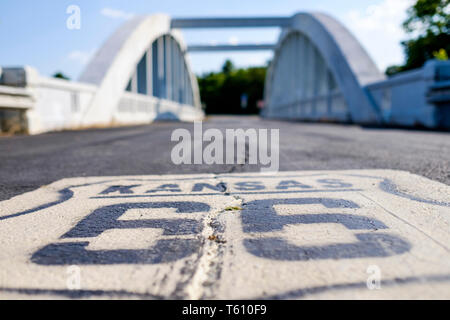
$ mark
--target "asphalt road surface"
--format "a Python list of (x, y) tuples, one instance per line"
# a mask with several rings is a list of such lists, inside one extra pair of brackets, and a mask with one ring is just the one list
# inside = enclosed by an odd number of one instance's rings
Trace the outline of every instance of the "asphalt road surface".
[[(351, 126), (261, 120), (256, 117), (212, 117), (203, 124), (204, 129), (280, 129), (280, 172), (264, 173), (258, 165), (173, 165), (170, 153), (177, 142), (171, 142), (172, 131), (179, 128), (194, 129), (192, 124), (168, 122), (141, 126), (54, 133), (0, 138), (0, 299), (55, 298), (222, 299), (450, 299), (450, 135), (446, 133), (391, 129), (374, 129)], [(247, 153), (240, 156), (250, 159), (252, 155)]]
[[(172, 147), (177, 144), (169, 139), (176, 128), (186, 128), (192, 131), (194, 125), (185, 123), (167, 122), (144, 126), (49, 133), (33, 136), (0, 137), (0, 201), (64, 178), (73, 177), (164, 174), (209, 173), (254, 172), (260, 170), (258, 165), (173, 165), (170, 155)], [(450, 185), (450, 133), (390, 129), (379, 129), (333, 124), (315, 124), (262, 120), (257, 117), (233, 117), (211, 117), (203, 125), (204, 129), (211, 128), (225, 129), (242, 128), (265, 128), (280, 129), (280, 170), (329, 170), (352, 169), (394, 169), (408, 171)]]

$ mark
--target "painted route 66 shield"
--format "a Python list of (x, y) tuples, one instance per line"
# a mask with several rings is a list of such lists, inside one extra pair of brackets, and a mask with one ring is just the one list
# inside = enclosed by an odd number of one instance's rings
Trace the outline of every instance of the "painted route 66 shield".
[(271, 175), (258, 173), (74, 178), (64, 179), (0, 203), (0, 298), (184, 298), (188, 299), (209, 298), (229, 299), (368, 298), (450, 298), (450, 187), (406, 172), (379, 170), (352, 170), (348, 171), (314, 171), (282, 172)]

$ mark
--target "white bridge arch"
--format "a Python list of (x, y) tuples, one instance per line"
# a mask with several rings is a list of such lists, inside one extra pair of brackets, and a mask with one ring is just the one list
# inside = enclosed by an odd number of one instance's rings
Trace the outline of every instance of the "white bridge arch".
[[(364, 87), (368, 84), (385, 79), (359, 43), (339, 22), (327, 15), (319, 13), (299, 13), (290, 18), (265, 18), (271, 24), (275, 24), (283, 28), (266, 80), (265, 98), (266, 106), (264, 115), (268, 117), (315, 120), (351, 121), (361, 123), (377, 123), (382, 121), (382, 116), (378, 107), (372, 100), (369, 92)], [(236, 19), (232, 18), (212, 19), (171, 19), (167, 15), (159, 15), (136, 17), (120, 27), (100, 49), (81, 76), (80, 81), (97, 85), (98, 89), (87, 113), (85, 122), (91, 119), (96, 122), (122, 121), (126, 110), (134, 101), (122, 97), (126, 91), (152, 96), (162, 100), (193, 106), (200, 112), (200, 99), (196, 79), (190, 69), (185, 56), (187, 48), (176, 28), (193, 27), (263, 26), (264, 19)], [(236, 50), (248, 50), (251, 46), (240, 45), (231, 49)], [(218, 46), (225, 50), (230, 49), (225, 46)], [(259, 45), (262, 50), (268, 46)], [(198, 115), (189, 117), (198, 119)]]
[[(99, 86), (85, 115), (84, 124), (95, 123), (123, 122), (123, 117), (127, 118), (126, 111), (141, 111), (145, 113), (155, 105), (154, 112), (150, 112), (152, 117), (173, 117), (183, 120), (194, 120), (203, 118), (197, 81), (186, 59), (186, 47), (179, 32), (170, 28), (170, 17), (162, 14), (136, 17), (127, 22), (112, 35), (98, 51), (81, 76), (79, 81)], [(129, 115), (130, 122), (134, 121), (135, 115)], [(145, 101), (143, 95), (147, 96)]]
[(371, 101), (370, 94), (363, 88), (367, 84), (385, 79), (374, 63), (359, 43), (347, 29), (334, 19), (324, 14), (318, 13), (299, 13), (291, 18), (290, 27), (283, 32), (275, 50), (275, 54), (267, 75), (265, 95), (266, 105), (265, 115), (269, 117), (288, 118), (294, 119), (348, 121), (363, 123), (376, 123), (381, 121), (380, 109)]
[(299, 13), (291, 17), (237, 18), (175, 19), (172, 23), (172, 27), (181, 28), (216, 28), (239, 27), (282, 27), (282, 32), (277, 44), (243, 44), (235, 46), (225, 45), (210, 46), (200, 45), (189, 46), (188, 51), (266, 50), (274, 49), (274, 58), (270, 65), (266, 79), (264, 116), (268, 117), (311, 120), (348, 121), (362, 123), (379, 123), (383, 120), (381, 111), (369, 92), (365, 87), (370, 83), (384, 80), (384, 76), (379, 71), (374, 63), (359, 43), (342, 24), (329, 16), (321, 13)]

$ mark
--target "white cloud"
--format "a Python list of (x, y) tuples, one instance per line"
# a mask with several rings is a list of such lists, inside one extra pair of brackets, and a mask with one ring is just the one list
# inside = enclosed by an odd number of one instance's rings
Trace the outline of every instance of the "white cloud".
[(121, 19), (126, 20), (131, 18), (135, 15), (133, 13), (129, 13), (121, 10), (109, 8), (105, 7), (107, 8), (103, 8), (100, 13), (105, 16), (110, 18), (117, 19)]
[(341, 19), (358, 39), (363, 45), (376, 62), (382, 72), (390, 65), (403, 63), (404, 58), (403, 54), (403, 50), (400, 42), (406, 39), (407, 35), (402, 28), (402, 24), (406, 17), (406, 10), (413, 4), (414, 0), (383, 0), (378, 3), (369, 6), (364, 10), (349, 10)]
[(235, 36), (231, 36), (228, 40), (228, 42), (229, 44), (234, 46), (239, 44), (239, 38)]
[(76, 62), (83, 66), (84, 65), (86, 65), (90, 60), (94, 52), (94, 50), (88, 51), (84, 51), (77, 50), (70, 52), (67, 57), (70, 60), (74, 62)]

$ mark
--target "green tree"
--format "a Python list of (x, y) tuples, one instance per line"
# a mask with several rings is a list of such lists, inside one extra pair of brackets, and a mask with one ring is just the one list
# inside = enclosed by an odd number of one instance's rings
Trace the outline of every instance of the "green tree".
[[(257, 105), (258, 101), (263, 99), (264, 85), (266, 73), (266, 67), (255, 67), (244, 69), (236, 69), (231, 61), (227, 60), (224, 64), (221, 72), (204, 74), (198, 78), (201, 98), (207, 114), (254, 114), (259, 112)], [(247, 106), (244, 110), (241, 106), (241, 98), (244, 93), (248, 98)]]
[(415, 4), (408, 10), (408, 17), (403, 24), (404, 30), (414, 38), (402, 42), (406, 58), (406, 63), (402, 66), (391, 66), (385, 72), (390, 75), (403, 71), (409, 70), (422, 67), (426, 61), (435, 58), (439, 58), (444, 59), (450, 52), (450, 0), (417, 0)]
[(423, 35), (430, 33), (437, 35), (443, 33), (448, 33), (450, 28), (450, 12), (449, 8), (450, 0), (418, 0), (412, 7), (408, 9), (408, 18), (403, 24), (406, 31), (410, 33), (418, 31)]
[(234, 70), (234, 66), (232, 62), (230, 61), (232, 60), (226, 60), (222, 68), (222, 72), (227, 75), (232, 74), (230, 73)]
[(61, 72), (57, 72), (51, 77), (55, 78), (67, 80), (70, 80), (70, 78), (65, 75)]

